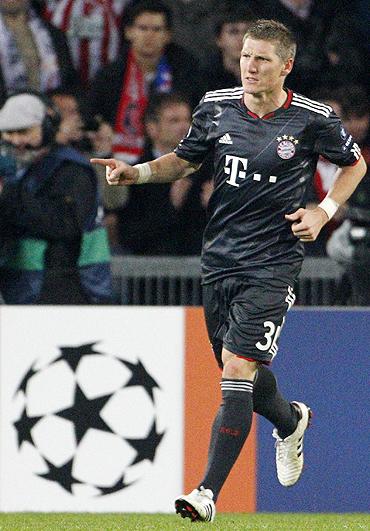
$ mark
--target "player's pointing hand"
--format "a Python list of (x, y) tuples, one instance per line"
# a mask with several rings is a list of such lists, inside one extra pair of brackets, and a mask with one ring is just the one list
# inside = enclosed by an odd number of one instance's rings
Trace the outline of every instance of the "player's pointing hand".
[(126, 185), (135, 184), (137, 181), (139, 173), (137, 168), (131, 166), (125, 162), (114, 159), (105, 159), (93, 158), (89, 160), (93, 164), (98, 164), (106, 167), (106, 179), (109, 185)]
[(307, 242), (315, 241), (321, 230), (328, 220), (328, 217), (322, 208), (311, 209), (300, 208), (291, 214), (286, 214), (284, 219), (293, 222), (291, 228), (294, 235), (302, 241)]

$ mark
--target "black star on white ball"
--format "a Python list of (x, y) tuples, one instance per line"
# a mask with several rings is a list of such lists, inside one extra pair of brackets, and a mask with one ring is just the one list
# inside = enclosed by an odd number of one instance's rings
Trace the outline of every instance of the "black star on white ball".
[(73, 463), (73, 459), (72, 459), (63, 465), (59, 467), (54, 465), (44, 457), (44, 459), (49, 468), (49, 472), (42, 474), (38, 474), (38, 476), (48, 480), (56, 482), (64, 489), (71, 493), (72, 493), (72, 485), (76, 483), (81, 483), (80, 481), (73, 477), (72, 472)]
[(37, 373), (37, 370), (34, 369), (34, 366), (31, 366), (31, 367), (27, 372), (20, 383), (15, 392), (15, 394), (22, 390), (25, 394), (27, 386), (28, 382), (32, 377), (33, 375)]
[(131, 464), (131, 466), (143, 460), (147, 459), (153, 462), (154, 460), (157, 449), (165, 433), (159, 434), (156, 430), (156, 421), (154, 420), (153, 424), (146, 438), (142, 439), (132, 439), (126, 438), (126, 441), (136, 450), (137, 454), (134, 460)]
[(109, 395), (92, 399), (87, 398), (80, 387), (76, 385), (74, 402), (73, 406), (62, 411), (57, 412), (54, 414), (70, 421), (74, 423), (75, 432), (77, 444), (81, 441), (87, 431), (91, 428), (97, 429), (108, 432), (112, 432), (111, 428), (107, 425), (100, 415), (100, 412), (107, 402), (112, 397)]
[(71, 347), (60, 347), (61, 355), (55, 361), (63, 360), (67, 362), (71, 369), (75, 372), (78, 365), (83, 356), (90, 355), (94, 355), (100, 353), (94, 349), (96, 342), (93, 343), (89, 343)]
[(118, 492), (123, 489), (131, 485), (136, 482), (126, 483), (124, 479), (125, 476), (122, 476), (115, 484), (110, 487), (99, 487), (100, 491), (100, 496), (111, 494)]
[(20, 447), (23, 442), (27, 441), (34, 445), (31, 433), (32, 429), (35, 425), (42, 417), (38, 416), (34, 417), (29, 417), (26, 412), (26, 408), (24, 408), (21, 416), (17, 421), (13, 423), (14, 426), (17, 431), (18, 441), (18, 447)]
[(149, 374), (140, 360), (135, 364), (129, 362), (121, 359), (120, 361), (131, 371), (131, 376), (130, 380), (126, 383), (125, 387), (136, 386), (140, 385), (144, 388), (154, 402), (153, 388), (160, 388), (158, 384)]
[[(134, 467), (139, 463), (146, 461), (153, 463), (165, 432), (158, 433), (156, 415), (158, 394), (153, 389), (160, 390), (158, 383), (148, 372), (141, 361), (127, 361), (118, 356), (103, 353), (96, 350), (97, 342), (88, 342), (73, 346), (59, 346), (60, 354), (46, 366), (36, 359), (21, 380), (15, 391), (15, 400), (23, 399), (23, 408), (20, 418), (13, 423), (16, 431), (19, 452), (25, 452), (23, 442), (27, 442), (36, 458), (42, 459), (48, 471), (44, 473), (34, 472), (38, 477), (56, 483), (69, 494), (93, 496), (92, 489), (101, 496), (117, 493), (140, 481), (141, 475), (145, 473), (146, 467)], [(35, 428), (38, 436), (32, 437), (33, 429), (40, 420), (40, 427)], [(31, 407), (40, 416), (28, 416)], [(135, 433), (135, 438), (125, 437), (125, 433)], [(64, 460), (64, 464), (60, 466), (53, 464)], [(119, 367), (117, 372), (117, 361), (126, 368)], [(90, 429), (99, 431), (87, 435)], [(74, 477), (73, 470), (78, 474), (79, 480)], [(104, 469), (105, 463), (109, 463), (108, 469)], [(74, 484), (79, 484), (77, 489), (73, 489)], [(133, 476), (133, 481), (126, 480)], [(32, 378), (32, 385), (28, 385)]]

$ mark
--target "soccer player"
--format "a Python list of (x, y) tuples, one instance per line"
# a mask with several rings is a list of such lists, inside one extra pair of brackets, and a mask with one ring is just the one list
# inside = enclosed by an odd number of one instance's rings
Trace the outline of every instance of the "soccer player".
[[(293, 286), (303, 259), (303, 243), (314, 241), (322, 228), (352, 193), (365, 174), (366, 166), (359, 149), (329, 106), (309, 99), (285, 88), (285, 81), (293, 66), (296, 47), (293, 35), (284, 25), (272, 20), (259, 20), (250, 26), (245, 36), (240, 60), (242, 87), (207, 92), (195, 111), (191, 128), (174, 152), (147, 163), (131, 167), (114, 159), (95, 159), (91, 162), (107, 165), (107, 180), (111, 185), (170, 182), (188, 175), (198, 168), (209, 151), (214, 151), (214, 191), (209, 202), (210, 216), (204, 235), (202, 262), (204, 306), (208, 332), (216, 358), (222, 370), (221, 390), (223, 400), (213, 425), (207, 467), (204, 477), (190, 494), (179, 496), (175, 502), (176, 511), (185, 517), (210, 523), (214, 518), (217, 497), (247, 438), (251, 425), (253, 411), (266, 417), (275, 427), (277, 476), (282, 486), (291, 486), (299, 480), (303, 465), (303, 436), (309, 423), (310, 408), (302, 402), (289, 402), (281, 396), (273, 373), (266, 367), (276, 355), (278, 339), (287, 312), (295, 300)], [(312, 178), (320, 154), (340, 167), (334, 185), (322, 202), (312, 210), (305, 209), (302, 203), (307, 182)]]

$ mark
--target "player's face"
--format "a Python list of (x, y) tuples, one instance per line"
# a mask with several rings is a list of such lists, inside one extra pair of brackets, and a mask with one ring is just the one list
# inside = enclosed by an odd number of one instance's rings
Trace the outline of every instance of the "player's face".
[(164, 15), (157, 13), (144, 12), (136, 18), (132, 26), (128, 27), (125, 32), (125, 36), (129, 40), (134, 51), (141, 57), (156, 58), (161, 56), (165, 47), (170, 40), (170, 33), (166, 26), (166, 21)]
[(245, 93), (254, 95), (273, 92), (276, 90), (280, 90), (284, 83), (285, 78), (292, 68), (293, 60), (289, 59), (286, 64), (277, 54), (274, 42), (260, 40), (256, 40), (251, 38), (247, 38), (244, 43), (241, 54), (240, 65), (242, 83)]

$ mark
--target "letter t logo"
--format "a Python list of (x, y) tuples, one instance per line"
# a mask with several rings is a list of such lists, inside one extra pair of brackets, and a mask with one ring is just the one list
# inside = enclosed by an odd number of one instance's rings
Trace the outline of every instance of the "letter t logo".
[(239, 188), (239, 184), (236, 181), (237, 177), (245, 179), (246, 175), (246, 171), (238, 171), (239, 166), (239, 162), (243, 165), (243, 170), (247, 170), (248, 159), (241, 158), (230, 155), (226, 155), (226, 158), (224, 170), (226, 174), (230, 176), (226, 183)]

